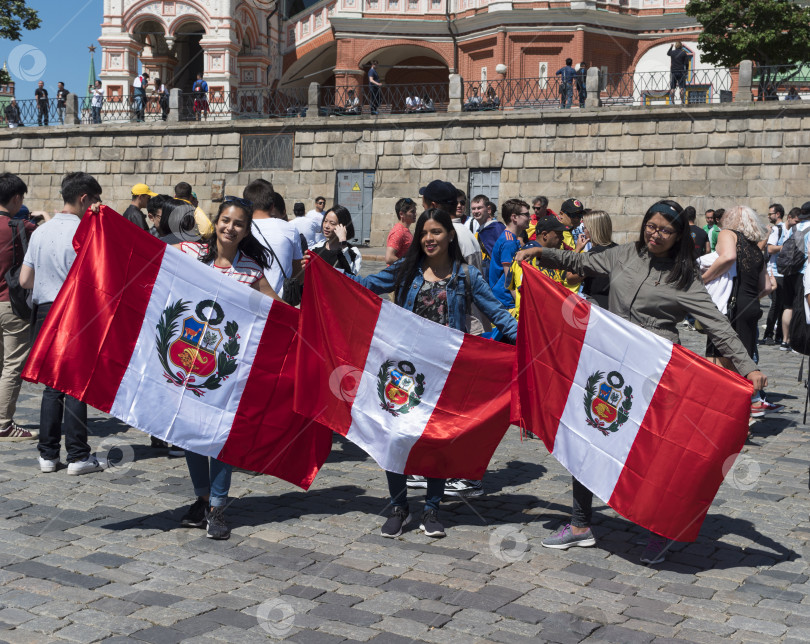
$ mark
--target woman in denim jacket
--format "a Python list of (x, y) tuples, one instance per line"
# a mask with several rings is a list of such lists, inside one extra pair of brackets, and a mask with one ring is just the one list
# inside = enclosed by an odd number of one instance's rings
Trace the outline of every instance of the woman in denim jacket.
[[(471, 306), (473, 302), (512, 343), (516, 339), (517, 323), (492, 293), (489, 286), (476, 268), (465, 264), (450, 216), (442, 210), (432, 209), (422, 213), (417, 221), (412, 244), (404, 257), (379, 273), (364, 278), (348, 275), (353, 279), (378, 295), (394, 292), (397, 304), (427, 319), (467, 333)], [(393, 506), (392, 514), (382, 528), (382, 536), (395, 537), (401, 535), (403, 526), (409, 519), (406, 478), (404, 474), (386, 472)], [(445, 535), (444, 528), (437, 518), (438, 506), (444, 493), (445, 479), (427, 478), (426, 507), (420, 527), (427, 536), (440, 537)]]

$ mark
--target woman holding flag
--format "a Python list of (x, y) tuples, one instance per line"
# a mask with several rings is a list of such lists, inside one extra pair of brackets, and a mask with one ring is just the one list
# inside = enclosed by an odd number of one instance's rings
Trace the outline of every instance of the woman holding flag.
[[(349, 276), (376, 294), (393, 293), (398, 305), (436, 323), (462, 331), (468, 332), (467, 321), (474, 303), (511, 342), (516, 340), (517, 323), (495, 297), (487, 283), (476, 268), (465, 264), (450, 215), (441, 209), (431, 209), (422, 213), (416, 224), (413, 243), (403, 258), (380, 272), (364, 278)], [(410, 517), (408, 509), (406, 475), (386, 471), (393, 509), (390, 517), (383, 526), (381, 532), (384, 537), (398, 537)], [(437, 518), (438, 507), (444, 493), (445, 479), (427, 478), (426, 506), (420, 527), (428, 537), (445, 537), (444, 528)]]
[[(610, 280), (608, 303), (609, 311), (674, 343), (679, 343), (677, 325), (689, 313), (705, 327), (707, 334), (720, 354), (730, 359), (737, 371), (753, 383), (755, 390), (763, 389), (767, 382), (766, 376), (759, 371), (727, 319), (716, 307), (702, 282), (694, 257), (694, 245), (689, 229), (689, 224), (677, 202), (664, 199), (651, 206), (644, 216), (637, 241), (607, 249), (599, 253), (582, 254), (558, 249), (536, 248), (518, 251), (516, 261), (536, 260), (540, 266), (565, 269), (587, 277), (608, 276)], [(563, 549), (575, 546), (592, 546), (596, 544), (591, 528), (591, 507), (593, 494), (574, 479), (573, 518), (557, 532), (542, 542), (545, 547)], [(665, 559), (668, 542), (664, 537), (651, 533), (641, 559), (642, 563), (657, 564)]]
[[(250, 202), (236, 197), (226, 197), (213, 220), (213, 233), (207, 240), (200, 242), (182, 242), (174, 246), (216, 270), (276, 300), (281, 301), (264, 276), (264, 269), (268, 267), (267, 251), (252, 234), (252, 206)], [(193, 453), (186, 449), (185, 457), (197, 500), (190, 506), (180, 521), (184, 527), (207, 527), (207, 537), (220, 540), (230, 538), (230, 529), (225, 520), (224, 513), (229, 491), (233, 467), (215, 458)]]

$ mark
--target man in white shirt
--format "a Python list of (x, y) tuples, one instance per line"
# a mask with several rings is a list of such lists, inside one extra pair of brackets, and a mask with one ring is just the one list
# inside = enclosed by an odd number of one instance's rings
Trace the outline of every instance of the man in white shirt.
[[(32, 299), (35, 306), (34, 336), (38, 335), (47, 315), (61, 288), (76, 257), (72, 242), (81, 220), (89, 208), (97, 209), (101, 198), (102, 188), (94, 177), (84, 172), (74, 172), (65, 176), (61, 184), (61, 193), (64, 203), (62, 211), (40, 227), (32, 234), (19, 276), (20, 286), (32, 289)], [(40, 434), (38, 446), (40, 471), (44, 473), (55, 472), (61, 467), (60, 456), (61, 442), (64, 430), (68, 475), (79, 475), (103, 470), (103, 466), (89, 449), (87, 424), (87, 404), (46, 385), (42, 394), (40, 414)]]
[[(325, 211), (326, 198), (322, 196), (318, 196), (315, 200), (315, 208), (307, 212), (306, 216), (310, 221), (310, 234), (303, 233), (307, 239), (310, 248), (315, 244), (324, 240), (325, 238), (321, 230)], [(309, 242), (311, 236), (313, 241)]]
[(783, 340), (783, 334), (781, 324), (781, 320), (784, 309), (784, 278), (778, 270), (776, 263), (778, 255), (784, 242), (790, 234), (790, 229), (798, 220), (798, 215), (792, 221), (790, 217), (784, 222), (784, 209), (781, 204), (775, 203), (769, 206), (768, 218), (772, 226), (767, 242), (766, 248), (769, 255), (767, 270), (768, 274), (773, 277), (777, 287), (770, 294), (771, 304), (766, 322), (765, 330), (763, 338), (763, 345), (781, 344)]
[(421, 106), (421, 100), (415, 92), (413, 95), (409, 95), (406, 99), (406, 112), (414, 112), (419, 110)]
[(253, 205), (253, 235), (269, 252), (270, 267), (264, 270), (265, 277), (275, 291), (284, 297), (283, 288), (285, 279), (297, 276), (301, 270), (302, 253), (299, 241), (299, 234), (294, 224), (273, 216), (274, 210), (274, 193), (272, 184), (264, 179), (256, 179), (243, 190), (243, 199)]
[(135, 111), (136, 122), (143, 122), (145, 118), (146, 92), (149, 82), (149, 73), (143, 73), (143, 74), (136, 76), (133, 82), (134, 112)]

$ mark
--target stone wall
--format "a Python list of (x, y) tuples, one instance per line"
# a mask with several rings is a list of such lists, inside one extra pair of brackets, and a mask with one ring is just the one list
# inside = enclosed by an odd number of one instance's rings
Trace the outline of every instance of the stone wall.
[[(569, 196), (613, 214), (617, 242), (636, 232), (641, 215), (655, 201), (666, 196), (702, 209), (745, 203), (764, 213), (769, 203), (779, 201), (787, 208), (809, 200), (810, 104), (792, 103), (695, 106), (532, 112), (414, 115), (373, 119), (344, 117), (198, 123), (158, 123), (13, 129), (0, 132), (0, 168), (20, 174), (29, 185), (28, 206), (52, 210), (60, 207), (58, 188), (63, 173), (81, 169), (96, 175), (104, 189), (104, 202), (122, 209), (128, 202), (130, 185), (144, 181), (157, 191), (168, 194), (181, 179), (192, 183), (206, 211), (217, 208), (210, 200), (212, 180), (225, 181), (225, 194), (240, 194), (243, 187), (257, 176), (270, 179), (286, 199), (290, 213), (294, 201), (304, 201), (309, 209), (316, 195), (334, 196), (336, 170), (375, 170), (372, 245), (382, 245), (394, 218), (393, 205), (402, 195), (417, 198), (417, 188), (438, 177), (467, 190), (469, 169), (501, 168), (500, 201), (517, 196), (530, 200), (535, 194), (546, 194), (555, 210)], [(240, 135), (286, 133), (295, 133), (293, 170), (240, 171)]]

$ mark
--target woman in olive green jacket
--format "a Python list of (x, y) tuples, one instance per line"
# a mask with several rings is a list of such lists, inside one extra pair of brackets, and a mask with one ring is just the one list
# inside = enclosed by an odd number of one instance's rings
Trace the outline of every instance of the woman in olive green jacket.
[[(517, 261), (536, 259), (540, 266), (567, 270), (585, 276), (607, 275), (610, 279), (608, 309), (613, 313), (675, 343), (679, 342), (677, 324), (690, 314), (703, 325), (709, 338), (722, 355), (730, 359), (737, 370), (753, 383), (755, 392), (765, 387), (768, 379), (758, 369), (725, 316), (721, 314), (703, 285), (693, 254), (694, 246), (686, 218), (681, 216), (682, 207), (674, 201), (665, 200), (652, 205), (643, 218), (638, 241), (618, 246), (597, 254), (583, 254), (557, 249), (535, 248), (520, 251), (516, 256)], [(593, 546), (596, 542), (590, 529), (592, 493), (574, 478), (573, 485), (574, 503), (571, 523), (564, 526), (556, 533), (542, 542), (545, 547), (564, 549), (574, 546)], [(664, 560), (668, 543), (666, 539), (652, 533), (640, 561), (650, 565)]]

